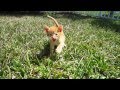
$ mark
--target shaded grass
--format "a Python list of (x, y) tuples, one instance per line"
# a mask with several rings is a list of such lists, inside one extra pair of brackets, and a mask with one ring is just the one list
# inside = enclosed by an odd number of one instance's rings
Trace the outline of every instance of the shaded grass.
[[(64, 78), (68, 79), (73, 78), (73, 79), (82, 78), (97, 78), (95, 79), (104, 78), (119, 78), (120, 76), (120, 33), (114, 31), (119, 28), (114, 26), (120, 24), (120, 22), (113, 21), (107, 22), (98, 19), (83, 17), (77, 17), (72, 14), (71, 17), (69, 13), (69, 19), (67, 16), (66, 18), (64, 14), (57, 14), (56, 16), (58, 21), (63, 25), (64, 25), (64, 31), (66, 38), (66, 42), (67, 46), (62, 53), (63, 59), (62, 61), (58, 59), (52, 58), (50, 58), (47, 56), (49, 52), (48, 47), (48, 41), (46, 35), (43, 31), (43, 28), (44, 24), (49, 25), (49, 26), (53, 25), (53, 22), (48, 20), (44, 15), (39, 16), (32, 16), (26, 15), (21, 17), (11, 16), (0, 16), (0, 41), (0, 74), (0, 78), (49, 78), (56, 79), (54, 78), (60, 79)], [(110, 24), (113, 23), (115, 24)]]
[(107, 30), (112, 30), (113, 32), (113, 30), (120, 33), (120, 21), (115, 21), (108, 19), (97, 19), (93, 21), (92, 20), (91, 24), (94, 25), (98, 27), (106, 28), (106, 30), (109, 29)]

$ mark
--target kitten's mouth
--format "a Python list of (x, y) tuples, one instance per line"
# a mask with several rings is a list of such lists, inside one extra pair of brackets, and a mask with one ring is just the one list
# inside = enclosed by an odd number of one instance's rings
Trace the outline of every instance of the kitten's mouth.
[(56, 39), (52, 37), (52, 40), (55, 41)]

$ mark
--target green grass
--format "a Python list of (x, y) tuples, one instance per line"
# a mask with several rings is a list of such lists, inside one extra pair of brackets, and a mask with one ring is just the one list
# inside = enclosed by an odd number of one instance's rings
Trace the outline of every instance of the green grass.
[(66, 38), (66, 43), (67, 47), (62, 51), (63, 60), (60, 60), (56, 58), (50, 58), (46, 56), (39, 58), (38, 59), (37, 53), (41, 52), (47, 45), (48, 40), (47, 39), (46, 35), (43, 31), (43, 27), (45, 24), (50, 26), (54, 23), (50, 20), (44, 15), (24, 15), (20, 16), (2, 15), (0, 17), (0, 78), (3, 79), (9, 78), (8, 79), (14, 78), (17, 79), (33, 78), (48, 79), (46, 78), (57, 79), (84, 79), (88, 78), (97, 79), (120, 78), (120, 26), (120, 21), (105, 20), (92, 18), (90, 17), (83, 17), (75, 14), (59, 14), (55, 15), (56, 14), (52, 15), (64, 26), (64, 31)]

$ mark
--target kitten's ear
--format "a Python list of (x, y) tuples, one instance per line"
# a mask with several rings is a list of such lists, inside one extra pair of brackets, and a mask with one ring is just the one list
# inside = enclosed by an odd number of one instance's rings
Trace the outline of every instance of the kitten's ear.
[(61, 32), (63, 30), (63, 26), (61, 25), (59, 25), (58, 30), (58, 32)]
[(47, 33), (49, 29), (49, 28), (46, 24), (44, 27), (44, 29)]

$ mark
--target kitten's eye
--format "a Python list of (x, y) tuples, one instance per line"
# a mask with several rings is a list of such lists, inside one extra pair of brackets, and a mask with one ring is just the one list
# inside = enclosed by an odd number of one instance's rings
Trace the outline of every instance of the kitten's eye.
[(57, 33), (54, 35), (59, 35)]
[(47, 34), (47, 36), (50, 36), (50, 34)]
[(52, 36), (52, 34), (48, 34), (48, 36)]

